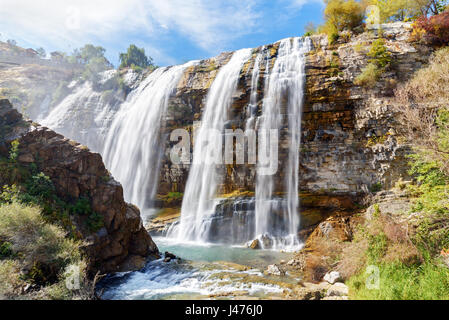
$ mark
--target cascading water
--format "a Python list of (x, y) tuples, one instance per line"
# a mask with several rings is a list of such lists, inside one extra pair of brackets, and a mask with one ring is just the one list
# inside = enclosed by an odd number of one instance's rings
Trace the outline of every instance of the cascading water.
[(115, 178), (123, 184), (125, 199), (139, 206), (145, 216), (147, 210), (151, 208), (151, 202), (154, 198), (158, 182), (162, 145), (160, 130), (163, 125), (169, 98), (173, 93), (185, 69), (198, 62), (194, 61), (183, 65), (157, 69), (146, 78), (128, 97), (126, 101), (121, 107), (119, 112), (116, 116), (108, 133), (103, 153), (106, 164)]
[[(273, 248), (291, 249), (293, 250), (299, 246), (297, 235), (300, 222), (298, 212), (299, 201), (298, 197), (299, 161), (302, 107), (305, 78), (305, 53), (310, 50), (310, 39), (294, 38), (280, 41), (278, 56), (270, 74), (263, 104), (262, 116), (260, 120), (259, 130), (266, 132), (272, 129), (280, 131), (285, 122), (285, 110), (287, 111), (289, 144), (288, 157), (285, 174), (285, 187), (286, 199), (274, 199), (275, 179), (276, 175), (265, 175), (259, 173), (264, 166), (258, 163), (256, 187), (256, 233), (260, 239), (268, 239), (269, 246)], [(267, 241), (260, 241), (262, 248)]]
[(254, 62), (253, 70), (251, 80), (250, 102), (247, 108), (247, 118), (245, 130), (249, 130), (254, 129), (256, 116), (257, 112), (258, 93), (260, 76), (261, 72), (260, 66), (263, 58), (267, 53), (264, 54), (265, 46), (263, 46), (260, 51), (257, 55)]
[[(92, 150), (100, 153), (107, 133), (108, 127), (111, 122), (114, 115), (123, 99), (108, 99), (103, 90), (94, 90), (94, 86), (89, 80), (80, 85), (75, 81), (68, 87), (74, 91), (69, 94), (58, 104), (50, 110), (50, 102), (44, 104), (40, 114), (36, 121), (43, 125), (48, 127), (63, 135), (86, 145)], [(116, 75), (110, 72), (103, 74), (103, 82), (106, 82)]]
[[(252, 50), (247, 48), (235, 52), (230, 60), (219, 72), (208, 93), (206, 104), (200, 127), (195, 134), (195, 143), (193, 153), (193, 162), (191, 166), (182, 204), (180, 223), (170, 230), (168, 236), (177, 238), (181, 240), (206, 241), (208, 230), (208, 220), (213, 214), (217, 203), (216, 198), (217, 189), (220, 182), (217, 172), (216, 156), (215, 152), (221, 152), (221, 148), (216, 147), (222, 145), (222, 136), (227, 118), (228, 111), (232, 103), (232, 96), (236, 89), (240, 73), (244, 63), (250, 59)], [(215, 135), (211, 130), (217, 130)]]

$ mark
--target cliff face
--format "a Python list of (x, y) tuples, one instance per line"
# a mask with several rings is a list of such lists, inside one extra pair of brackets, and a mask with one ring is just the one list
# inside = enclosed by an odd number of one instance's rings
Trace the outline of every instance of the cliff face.
[(122, 186), (112, 178), (106, 169), (99, 154), (90, 152), (87, 148), (31, 121), (25, 121), (7, 100), (0, 100), (0, 153), (4, 157), (8, 156), (10, 144), (13, 140), (19, 141), (19, 153), (17, 159), (19, 165), (27, 166), (34, 164), (53, 182), (58, 196), (62, 199), (70, 201), (85, 197), (89, 200), (92, 210), (102, 217), (104, 225), (101, 229), (94, 233), (87, 228), (85, 218), (80, 215), (75, 215), (70, 217), (75, 233), (84, 242), (83, 249), (89, 262), (89, 269), (93, 274), (97, 271), (104, 273), (133, 270), (141, 268), (149, 256), (158, 256), (158, 249), (143, 226), (139, 209), (132, 205), (124, 203)]
[[(374, 30), (357, 35), (345, 34), (334, 44), (330, 44), (325, 36), (311, 36), (312, 47), (306, 58), (306, 86), (302, 120), (302, 143), (300, 153), (300, 192), (303, 227), (315, 223), (333, 209), (348, 209), (371, 190), (391, 187), (399, 177), (407, 178), (404, 156), (409, 148), (396, 138), (396, 125), (391, 104), (394, 89), (425, 63), (430, 55), (430, 48), (410, 41), (411, 25), (404, 23), (382, 25), (382, 31)], [(197, 65), (187, 68), (168, 103), (168, 108), (161, 134), (166, 139), (158, 186), (158, 196), (161, 206), (179, 206), (180, 198), (175, 201), (169, 196), (170, 192), (184, 192), (190, 166), (173, 164), (170, 160), (170, 152), (174, 144), (168, 138), (172, 130), (184, 128), (192, 132), (193, 122), (201, 120), (209, 89), (221, 68), (230, 60), (232, 53), (224, 53), (216, 57), (201, 61)], [(70, 89), (72, 95), (67, 96), (66, 111), (61, 123), (45, 124), (56, 130), (101, 152), (105, 135), (116, 112), (124, 98), (116, 91), (109, 100), (107, 96), (115, 89), (106, 82), (81, 99), (70, 101), (77, 93), (76, 86)], [(251, 93), (253, 72), (257, 55), (262, 53), (257, 93), (255, 116), (261, 117), (265, 82), (278, 56), (279, 43), (254, 49), (251, 59), (245, 64), (241, 72), (233, 103), (229, 111), (226, 129), (245, 129)], [(369, 61), (367, 54), (373, 41), (379, 38), (380, 32), (386, 41), (386, 46), (392, 55), (392, 64), (372, 88), (358, 86), (353, 82)], [(255, 189), (256, 171), (253, 164), (223, 166), (220, 171), (222, 175), (221, 193), (242, 196), (251, 196)], [(279, 143), (279, 170), (276, 176), (276, 192), (283, 192), (285, 162), (288, 156), (288, 144), (287, 126), (283, 127)], [(145, 75), (138, 75), (128, 71), (121, 74), (128, 92), (137, 87)], [(280, 110), (284, 118), (288, 117), (287, 110)], [(52, 112), (59, 108), (63, 111), (64, 104), (59, 104)]]
[[(393, 59), (392, 66), (379, 80), (373, 88), (365, 88), (354, 84), (354, 80), (368, 63), (367, 53), (372, 42), (379, 37), (376, 31), (346, 37), (331, 46), (325, 36), (315, 36), (311, 38), (313, 44), (306, 63), (306, 90), (302, 121), (302, 138), (300, 172), (300, 191), (305, 193), (361, 195), (378, 186), (390, 187), (399, 176), (405, 176), (403, 157), (408, 148), (396, 140), (394, 116), (390, 103), (395, 87), (426, 62), (429, 56), (429, 48), (409, 42), (410, 25), (402, 23), (383, 25), (383, 36)], [(217, 73), (217, 69), (229, 58), (229, 54), (224, 54), (219, 57), (203, 61), (186, 72), (177, 89), (176, 95), (170, 102), (166, 135), (176, 128), (184, 127), (190, 131), (192, 121), (201, 119), (201, 113), (204, 108), (208, 87)], [(238, 88), (229, 115), (228, 128), (244, 128), (247, 117), (246, 107), (249, 103), (252, 75), (255, 58), (260, 51), (266, 52), (269, 66), (274, 65), (279, 45), (274, 44), (255, 49), (252, 58), (241, 71)], [(175, 191), (183, 192), (189, 167), (185, 165), (173, 165), (168, 158), (173, 143), (167, 142), (166, 152), (160, 180), (160, 194)], [(255, 170), (253, 165), (227, 166), (223, 173), (224, 178), (223, 193), (246, 190), (254, 192)], [(263, 84), (268, 73), (262, 67), (257, 103), (257, 117), (262, 114)], [(279, 169), (287, 156), (288, 140), (281, 132)], [(284, 176), (281, 169), (277, 181), (282, 185)], [(282, 115), (288, 116), (285, 110)]]

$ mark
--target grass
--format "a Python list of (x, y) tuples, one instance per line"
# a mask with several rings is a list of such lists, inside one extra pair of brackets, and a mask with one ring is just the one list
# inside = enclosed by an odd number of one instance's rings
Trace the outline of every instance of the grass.
[[(71, 299), (83, 297), (87, 297), (85, 289), (88, 283), (84, 276), (85, 263), (79, 250), (80, 243), (71, 239), (66, 238), (66, 232), (60, 227), (46, 222), (41, 214), (40, 208), (35, 206), (28, 206), (14, 201), (13, 203), (0, 205), (0, 238), (4, 244), (8, 244), (3, 252), (0, 262), (0, 296), (11, 299), (19, 298), (60, 299)], [(70, 290), (64, 285), (68, 276), (67, 269), (74, 266), (80, 270), (80, 282), (83, 287), (78, 290)], [(34, 290), (24, 295), (23, 289), (27, 284), (32, 285)]]
[(426, 300), (449, 299), (449, 268), (437, 265), (431, 262), (427, 262), (421, 265), (409, 266), (397, 262), (395, 263), (385, 263), (379, 266), (380, 276), (379, 289), (368, 289), (365, 284), (369, 275), (363, 272), (351, 278), (347, 283), (349, 287), (349, 297), (352, 299), (375, 300)]

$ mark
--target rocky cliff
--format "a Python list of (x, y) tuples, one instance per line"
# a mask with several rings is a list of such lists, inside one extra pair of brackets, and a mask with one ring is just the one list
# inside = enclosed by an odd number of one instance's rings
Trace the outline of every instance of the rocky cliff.
[[(390, 188), (399, 177), (407, 178), (403, 157), (409, 150), (397, 137), (395, 118), (391, 106), (391, 101), (395, 88), (416, 70), (426, 63), (430, 55), (430, 48), (410, 40), (411, 25), (406, 23), (382, 24), (382, 30), (373, 30), (358, 34), (344, 33), (336, 43), (330, 44), (326, 36), (311, 36), (312, 47), (306, 58), (306, 88), (302, 122), (302, 140), (300, 159), (300, 184), (298, 192), (301, 198), (303, 228), (315, 224), (333, 211), (352, 208), (371, 191)], [(180, 203), (169, 194), (184, 192), (190, 166), (173, 164), (169, 157), (173, 143), (167, 138), (173, 129), (184, 128), (192, 132), (194, 121), (201, 120), (208, 91), (221, 67), (229, 61), (233, 53), (224, 53), (216, 57), (202, 61), (186, 69), (176, 89), (169, 100), (168, 109), (161, 134), (166, 139), (159, 179), (158, 195), (160, 207), (177, 207)], [(278, 56), (279, 42), (254, 49), (252, 57), (241, 70), (237, 90), (234, 94), (234, 101), (229, 111), (227, 128), (244, 129), (249, 115), (261, 117), (265, 81)], [(99, 113), (97, 108), (89, 107), (92, 95), (85, 101), (75, 101), (57, 131), (86, 144), (99, 151), (104, 141), (104, 132), (111, 122), (120, 100), (115, 97), (110, 104), (101, 102), (100, 94), (95, 94), (106, 111)], [(223, 165), (221, 173), (223, 177), (220, 192), (228, 197), (251, 197), (255, 189), (255, 165)], [(369, 62), (368, 52), (372, 43), (380, 37), (385, 39), (387, 48), (392, 57), (392, 64), (372, 88), (355, 85), (354, 81)], [(281, 196), (285, 164), (288, 153), (288, 137), (285, 126), (281, 133), (279, 156), (279, 169), (276, 190)], [(256, 107), (248, 111), (252, 85), (252, 76), (256, 59), (260, 52), (264, 56), (260, 68)], [(129, 91), (136, 87), (145, 75), (137, 76), (131, 72), (121, 74)], [(282, 110), (283, 117), (288, 118), (287, 110)], [(97, 90), (102, 93), (101, 85)]]
[[(327, 216), (329, 208), (340, 209), (350, 207), (373, 190), (391, 187), (399, 177), (407, 178), (404, 157), (409, 148), (396, 138), (396, 124), (391, 102), (395, 88), (416, 70), (426, 63), (430, 55), (429, 47), (410, 41), (411, 25), (406, 23), (383, 24), (382, 30), (375, 30), (359, 34), (347, 34), (331, 45), (326, 36), (312, 36), (312, 50), (307, 54), (306, 69), (306, 90), (302, 121), (302, 141), (300, 161), (300, 189), (303, 211), (303, 225), (310, 225), (306, 216), (308, 208)], [(226, 53), (202, 62), (186, 71), (174, 97), (170, 101), (165, 134), (169, 134), (173, 129), (182, 127), (192, 131), (192, 122), (200, 119), (205, 103), (208, 88), (222, 65), (227, 62), (231, 55)], [(263, 52), (269, 69), (277, 58), (278, 43), (254, 49), (252, 58), (241, 71), (238, 87), (229, 115), (228, 128), (244, 128), (247, 120), (253, 70), (257, 53)], [(357, 86), (354, 81), (368, 63), (368, 52), (372, 43), (381, 37), (386, 38), (386, 46), (392, 57), (391, 67), (380, 78), (374, 87)], [(221, 189), (223, 194), (238, 193), (244, 191), (254, 192), (255, 186), (255, 165), (226, 166), (222, 171), (224, 184)], [(166, 151), (161, 173), (159, 193), (163, 195), (171, 191), (183, 192), (189, 169), (189, 165), (175, 165), (170, 162), (169, 155), (173, 143), (167, 142)], [(268, 73), (262, 66), (260, 73), (256, 117), (262, 114), (263, 84)], [(283, 164), (288, 154), (288, 138), (281, 134), (279, 168), (284, 168)], [(284, 172), (280, 169), (278, 183), (282, 185)], [(289, 116), (284, 109), (283, 116)], [(310, 223), (317, 221), (311, 217)]]
[(69, 228), (72, 233), (84, 243), (82, 248), (86, 255), (89, 265), (89, 270), (93, 273), (97, 272), (106, 273), (133, 270), (143, 267), (148, 257), (158, 255), (158, 249), (143, 226), (138, 208), (124, 201), (122, 187), (107, 171), (99, 154), (90, 152), (86, 147), (64, 137), (51, 130), (31, 121), (24, 120), (21, 115), (14, 109), (8, 100), (0, 100), (0, 155), (7, 158), (12, 141), (19, 141), (19, 148), (17, 161), (20, 166), (27, 167), (34, 166), (50, 178), (59, 197), (68, 203), (72, 203), (81, 198), (88, 199), (93, 212), (100, 216), (103, 226), (94, 232), (86, 226), (86, 217), (79, 215), (71, 215)]

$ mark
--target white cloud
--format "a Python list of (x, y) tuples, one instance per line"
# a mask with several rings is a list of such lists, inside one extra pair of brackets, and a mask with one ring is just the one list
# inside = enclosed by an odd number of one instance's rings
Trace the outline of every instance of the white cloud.
[(139, 32), (150, 38), (156, 38), (161, 34), (171, 31), (179, 32), (202, 48), (208, 50), (240, 36), (251, 32), (258, 16), (253, 10), (253, 0), (221, 0), (217, 1), (199, 0), (100, 0), (80, 0), (76, 1), (44, 0), (35, 1), (23, 0), (1, 0), (0, 11), (1, 18), (0, 23), (2, 30), (17, 35), (25, 41), (32, 43), (37, 38), (43, 38), (53, 43), (69, 42), (74, 44), (85, 43), (87, 39), (96, 38), (107, 39), (116, 38), (128, 32)]
[[(256, 0), (71, 0), (0, 0), (0, 32), (15, 38), (37, 46), (44, 45), (67, 50), (67, 46), (73, 48), (89, 42), (98, 43), (105, 43), (117, 46), (123, 46), (129, 34), (137, 35), (157, 59), (157, 55), (164, 56), (163, 52), (147, 45), (162, 36), (167, 36), (171, 32), (175, 32), (190, 40), (197, 46), (209, 52), (216, 52), (226, 47), (229, 42), (240, 37), (254, 32), (263, 27), (262, 14), (256, 7), (262, 3)], [(297, 7), (309, 2), (323, 0), (277, 0), (284, 4), (290, 3)]]

